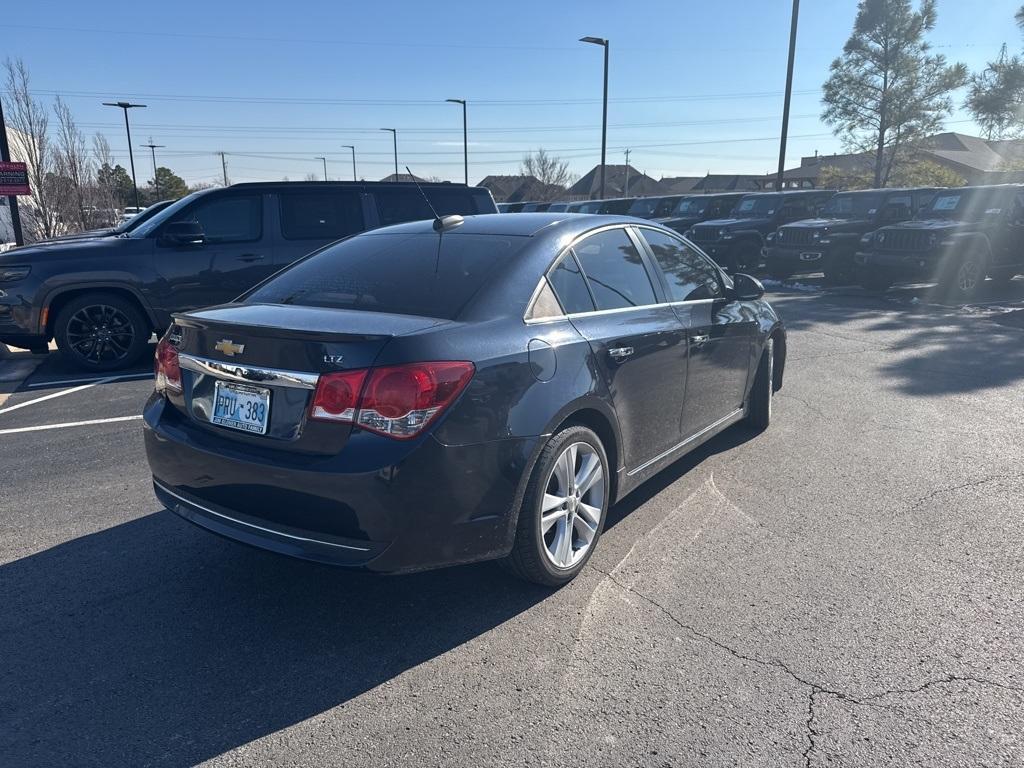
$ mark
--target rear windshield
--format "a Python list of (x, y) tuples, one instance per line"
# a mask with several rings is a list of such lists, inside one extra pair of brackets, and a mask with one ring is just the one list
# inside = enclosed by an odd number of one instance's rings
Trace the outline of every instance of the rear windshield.
[(524, 246), (529, 238), (451, 233), (447, 235), (396, 233), (358, 236), (331, 246), (297, 263), (245, 297), (244, 303), (286, 304), (371, 311), (454, 319), (474, 294)]

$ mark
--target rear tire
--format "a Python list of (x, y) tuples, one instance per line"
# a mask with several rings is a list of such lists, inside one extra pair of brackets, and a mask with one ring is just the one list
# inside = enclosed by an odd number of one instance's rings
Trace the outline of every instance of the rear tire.
[(54, 334), (59, 351), (71, 364), (80, 369), (94, 371), (111, 371), (127, 367), (137, 362), (147, 348), (151, 331), (149, 323), (134, 303), (116, 294), (106, 293), (90, 293), (74, 298), (59, 311), (54, 324)]
[(770, 337), (766, 343), (760, 360), (748, 403), (747, 423), (756, 430), (763, 431), (767, 429), (770, 424), (772, 413), (772, 403), (774, 392), (773, 372), (774, 368), (774, 340)]
[[(554, 435), (543, 449), (533, 469), (519, 512), (514, 547), (504, 562), (505, 567), (520, 578), (548, 587), (560, 587), (568, 583), (582, 570), (597, 545), (604, 527), (610, 496), (610, 472), (607, 456), (599, 437), (590, 429), (580, 426), (569, 426)], [(571, 462), (572, 472), (567, 471)]]
[(945, 296), (955, 301), (969, 302), (977, 296), (984, 282), (988, 267), (988, 261), (987, 254), (978, 249), (968, 251), (958, 258), (950, 258), (949, 263), (945, 266), (940, 281), (940, 288)]

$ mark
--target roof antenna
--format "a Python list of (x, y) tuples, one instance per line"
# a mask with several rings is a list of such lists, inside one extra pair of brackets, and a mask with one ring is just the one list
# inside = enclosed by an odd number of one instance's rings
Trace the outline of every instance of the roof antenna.
[(434, 207), (417, 179), (408, 166), (405, 167), (412, 181), (416, 186), (434, 217), (433, 226), (435, 231), (442, 232), (447, 229), (460, 225), (464, 221), (463, 217), (458, 215), (440, 216)]

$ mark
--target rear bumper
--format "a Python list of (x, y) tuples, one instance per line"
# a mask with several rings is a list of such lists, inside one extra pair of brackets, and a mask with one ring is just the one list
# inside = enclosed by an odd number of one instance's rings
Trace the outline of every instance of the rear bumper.
[[(278, 462), (267, 454), (247, 451), (244, 445), (196, 431), (178, 418), (167, 418), (165, 400), (154, 396), (145, 408), (145, 443), (157, 498), (170, 510), (206, 530), (249, 545), (298, 558), (380, 572), (404, 572), (501, 557), (511, 549), (520, 484), (532, 460), (538, 438), (509, 439), (468, 446), (446, 446), (429, 436), (393, 463), (377, 462), (371, 457), (388, 455), (353, 438), (339, 455)], [(364, 433), (366, 441), (389, 439)]]

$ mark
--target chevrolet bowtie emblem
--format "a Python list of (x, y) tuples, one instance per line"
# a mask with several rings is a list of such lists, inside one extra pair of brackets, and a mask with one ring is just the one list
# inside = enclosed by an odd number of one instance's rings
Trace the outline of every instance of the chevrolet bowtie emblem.
[(244, 344), (235, 344), (231, 339), (221, 339), (215, 344), (214, 349), (228, 356), (232, 356), (243, 353), (245, 346)]

